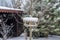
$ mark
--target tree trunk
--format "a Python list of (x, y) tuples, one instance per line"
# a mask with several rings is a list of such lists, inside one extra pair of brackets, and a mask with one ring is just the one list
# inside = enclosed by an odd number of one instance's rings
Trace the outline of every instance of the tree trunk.
[(3, 40), (7, 40), (7, 35), (4, 35), (3, 38)]

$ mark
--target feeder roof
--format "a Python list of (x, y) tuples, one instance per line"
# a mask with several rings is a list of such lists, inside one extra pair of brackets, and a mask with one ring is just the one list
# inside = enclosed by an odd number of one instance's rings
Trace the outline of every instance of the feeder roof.
[(26, 22), (32, 21), (30, 22), (34, 21), (32, 22), (38, 22), (38, 18), (34, 17), (27, 17), (23, 18), (23, 21), (28, 21)]

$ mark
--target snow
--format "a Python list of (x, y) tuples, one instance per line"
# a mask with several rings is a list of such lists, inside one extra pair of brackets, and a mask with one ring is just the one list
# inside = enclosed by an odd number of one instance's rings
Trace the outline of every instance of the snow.
[(59, 3), (55, 3), (54, 7), (55, 6), (56, 7)]
[(38, 18), (32, 17), (27, 17), (23, 18), (23, 21), (28, 21), (26, 22), (32, 21), (37, 22), (38, 20)]
[(46, 4), (48, 5), (52, 4), (50, 3)]
[[(43, 37), (45, 38), (32, 38), (32, 40), (60, 40), (60, 36), (51, 35), (47, 38)], [(21, 36), (12, 38), (6, 39), (9, 40), (26, 40), (24, 34), (24, 32)], [(29, 40), (29, 37), (27, 37), (27, 40)], [(0, 38), (0, 40), (2, 40), (2, 38)]]
[(55, 3), (53, 7), (53, 8), (57, 8), (55, 7), (60, 3)]
[(57, 9), (60, 10), (60, 7)]
[(11, 10), (19, 10), (24, 11), (22, 9), (18, 9), (12, 8), (1, 6), (0, 5), (0, 9), (4, 9)]
[(60, 17), (59, 17), (55, 20), (60, 20)]
[(56, 10), (59, 11), (60, 11), (60, 7)]

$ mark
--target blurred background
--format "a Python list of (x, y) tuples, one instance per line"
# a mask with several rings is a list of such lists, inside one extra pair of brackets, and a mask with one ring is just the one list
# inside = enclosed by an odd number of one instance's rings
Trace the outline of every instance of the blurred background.
[[(60, 36), (60, 0), (32, 0), (32, 2), (31, 2), (31, 0), (9, 0), (7, 1), (7, 0), (0, 0), (0, 6), (9, 7), (9, 8), (17, 8), (17, 9), (21, 9), (24, 10), (24, 13), (22, 14), (22, 16), (21, 16), (23, 18), (23, 17), (29, 17), (30, 14), (32, 17), (37, 17), (39, 21), (39, 23), (38, 26), (36, 28), (33, 28), (33, 30), (32, 30), (32, 36), (33, 38), (40, 38), (40, 37), (49, 37), (50, 34), (52, 36), (52, 35)], [(27, 29), (27, 36), (29, 36), (30, 31), (29, 31), (29, 27), (28, 28), (24, 26), (24, 29)], [(30, 13), (30, 10), (33, 11)], [(32, 6), (31, 6), (31, 3), (32, 3)], [(32, 9), (32, 10), (31, 9)]]

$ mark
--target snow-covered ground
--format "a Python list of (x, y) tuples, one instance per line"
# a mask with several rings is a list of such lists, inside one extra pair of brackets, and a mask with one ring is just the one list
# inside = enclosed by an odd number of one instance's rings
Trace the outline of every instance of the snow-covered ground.
[[(32, 40), (60, 40), (60, 36), (56, 36), (52, 35), (54, 36), (50, 36), (47, 38), (38, 38), (36, 39), (37, 38), (33, 39), (32, 37)], [(18, 37), (6, 39), (9, 40), (25, 40), (24, 34), (22, 34), (22, 35)], [(29, 40), (29, 37), (26, 39)], [(2, 40), (1, 37), (0, 40)]]

